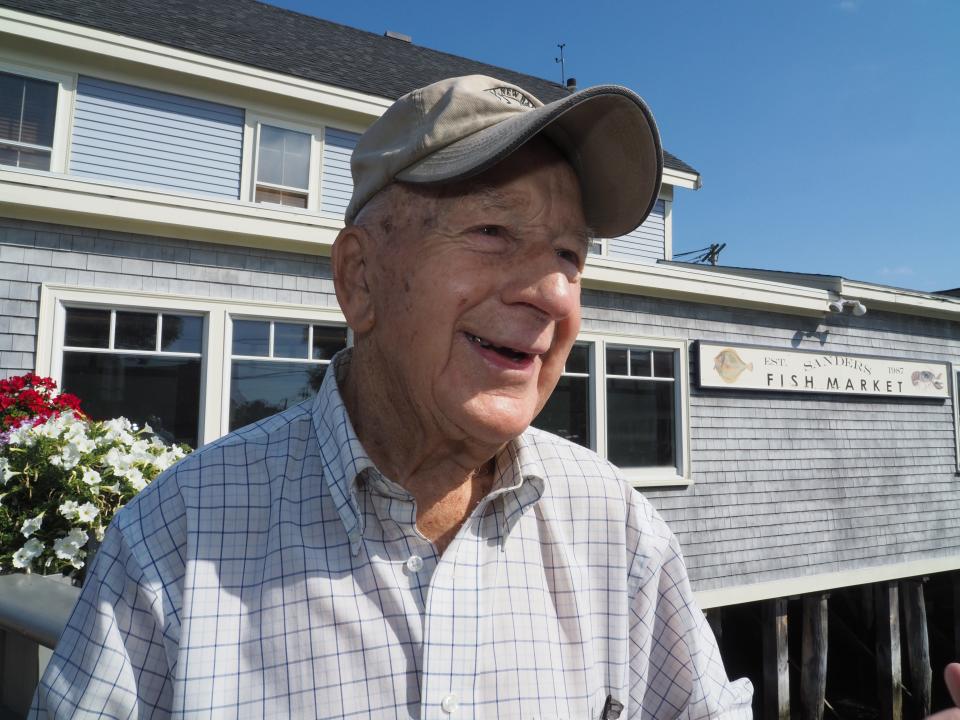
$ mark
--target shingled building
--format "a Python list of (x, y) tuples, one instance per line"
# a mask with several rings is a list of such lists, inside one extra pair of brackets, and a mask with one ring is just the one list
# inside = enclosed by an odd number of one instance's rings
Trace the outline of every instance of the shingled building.
[[(0, 374), (36, 371), (80, 396), (91, 415), (149, 421), (165, 438), (199, 445), (310, 396), (332, 354), (350, 341), (332, 289), (329, 253), (352, 190), (349, 157), (358, 135), (402, 93), (445, 77), (481, 72), (515, 82), (548, 102), (570, 91), (555, 83), (419, 46), (403, 37), (377, 35), (251, 1), (0, 0)], [(632, 234), (596, 240), (583, 277), (583, 330), (557, 391), (537, 423), (614, 460), (665, 516), (684, 547), (693, 582), (733, 672), (753, 676), (763, 717), (787, 717), (790, 701), (812, 707), (872, 704), (894, 718), (906, 685), (908, 713), (930, 704), (930, 667), (960, 654), (955, 595), (960, 556), (957, 371), (960, 366), (960, 298), (816, 276), (673, 262), (673, 193), (701, 188), (699, 172), (668, 152), (663, 189), (652, 215)], [(899, 602), (908, 627), (901, 635)]]

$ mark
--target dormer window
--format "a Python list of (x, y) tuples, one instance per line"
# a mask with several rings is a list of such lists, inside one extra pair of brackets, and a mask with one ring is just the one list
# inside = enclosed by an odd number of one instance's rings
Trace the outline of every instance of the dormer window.
[(57, 83), (0, 72), (0, 165), (39, 170), (50, 170), (54, 139), (58, 90)]
[(265, 124), (260, 124), (257, 161), (255, 200), (259, 203), (269, 203), (301, 208), (308, 208), (311, 146), (312, 139), (310, 134)]

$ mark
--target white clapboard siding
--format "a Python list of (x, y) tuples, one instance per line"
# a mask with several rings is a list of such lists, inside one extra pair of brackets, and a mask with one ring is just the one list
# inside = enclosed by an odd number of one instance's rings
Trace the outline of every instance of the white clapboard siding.
[(607, 255), (612, 259), (641, 263), (656, 263), (659, 259), (664, 259), (665, 251), (664, 200), (658, 200), (650, 214), (641, 226), (626, 235), (608, 240), (608, 250)]
[(321, 213), (343, 218), (353, 191), (353, 185), (350, 164), (352, 152), (360, 136), (356, 133), (326, 126), (324, 133), (321, 191)]
[(183, 192), (239, 199), (244, 116), (244, 110), (207, 101), (81, 76), (78, 81), (70, 160), (70, 174), (132, 184), (160, 187)]

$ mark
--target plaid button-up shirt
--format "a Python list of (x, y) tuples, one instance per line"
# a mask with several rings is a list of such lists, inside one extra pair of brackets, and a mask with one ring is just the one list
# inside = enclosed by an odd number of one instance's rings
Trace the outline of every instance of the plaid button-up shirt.
[(81, 595), (39, 687), (31, 714), (37, 717), (127, 717), (564, 718), (600, 718), (608, 695), (625, 706), (622, 718), (751, 718), (749, 681), (728, 682), (713, 636), (694, 600), (676, 540), (651, 506), (619, 477), (615, 468), (586, 449), (531, 429), (497, 455), (495, 487), (469, 517), (441, 557), (416, 528), (413, 497), (375, 469), (355, 435), (338, 391), (337, 376), (349, 360), (348, 350), (336, 359), (315, 399), (232, 434), (188, 457), (157, 480), (116, 516), (95, 559)]

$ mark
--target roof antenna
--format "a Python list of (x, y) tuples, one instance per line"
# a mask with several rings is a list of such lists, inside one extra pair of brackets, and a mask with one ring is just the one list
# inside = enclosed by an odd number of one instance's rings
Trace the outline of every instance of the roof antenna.
[(557, 46), (560, 50), (560, 57), (555, 58), (555, 63), (559, 63), (561, 66), (561, 85), (564, 85), (566, 82), (565, 67), (565, 62), (564, 53), (565, 43), (558, 43)]

